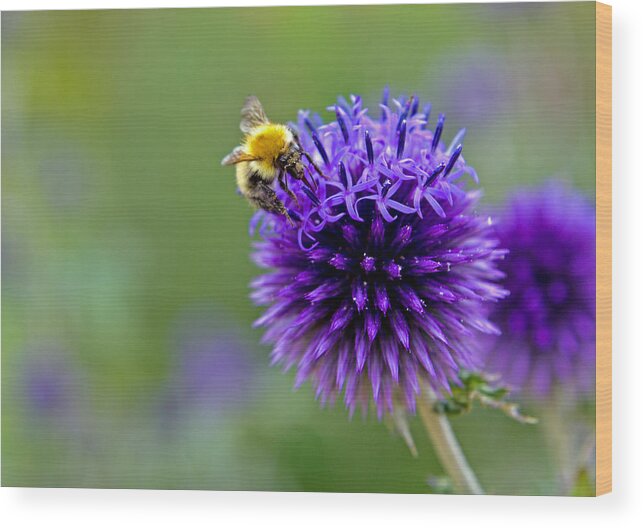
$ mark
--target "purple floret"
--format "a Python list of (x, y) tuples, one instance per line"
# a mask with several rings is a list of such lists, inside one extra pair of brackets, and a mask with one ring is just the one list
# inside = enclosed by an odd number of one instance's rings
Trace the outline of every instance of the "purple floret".
[(329, 180), (309, 171), (317, 186), (315, 192), (290, 179), (298, 204), (278, 188), (277, 193), (298, 221), (296, 229), (289, 226), (286, 218), (259, 212), (250, 227), (260, 226), (261, 240), (255, 244), (254, 261), (269, 271), (253, 280), (253, 300), (268, 307), (255, 324), (266, 327), (264, 341), (273, 345), (272, 362), (297, 369), (296, 386), (310, 379), (322, 403), (334, 401), (341, 393), (351, 413), (359, 406), (365, 413), (373, 399), (379, 417), (399, 405), (414, 413), (416, 399), (424, 383), (438, 390), (448, 391), (460, 368), (474, 368), (475, 342), (481, 335), (498, 333), (487, 317), (489, 303), (503, 298), (507, 292), (496, 283), (503, 276), (495, 264), (504, 254), (488, 221), (474, 214), (480, 192), (465, 189), (466, 174), (477, 182), (477, 176), (461, 157), (461, 144), (445, 147), (440, 138), (446, 122), (441, 114), (434, 133), (415, 97), (378, 108), (379, 119), (370, 118), (359, 97), (353, 96), (350, 104), (342, 99), (329, 109), (335, 114), (335, 121), (323, 125), (319, 116), (300, 111), (298, 127), (303, 147), (312, 155)]
[(596, 300), (595, 277), (595, 210), (588, 200), (564, 183), (551, 181), (539, 189), (519, 191), (510, 197), (498, 219), (497, 229), (502, 245), (509, 249), (509, 254), (500, 267), (507, 275), (505, 284), (511, 292), (510, 296), (498, 304), (492, 319), (504, 333), (493, 345), (489, 358), (489, 367), (501, 374), (506, 382), (537, 397), (546, 396), (555, 385), (564, 385), (568, 390), (591, 391), (594, 385), (595, 359), (595, 316)]

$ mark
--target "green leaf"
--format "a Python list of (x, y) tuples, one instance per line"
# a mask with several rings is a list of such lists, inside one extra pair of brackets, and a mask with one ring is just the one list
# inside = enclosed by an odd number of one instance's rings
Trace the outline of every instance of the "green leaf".
[(459, 374), (459, 384), (453, 383), (451, 387), (451, 394), (436, 403), (434, 408), (436, 412), (447, 415), (457, 415), (469, 412), (473, 409), (473, 405), (476, 401), (483, 406), (497, 409), (504, 413), (511, 418), (521, 423), (531, 424), (538, 423), (535, 418), (521, 414), (517, 404), (505, 399), (510, 392), (506, 387), (494, 385), (492, 377), (480, 372), (462, 370)]

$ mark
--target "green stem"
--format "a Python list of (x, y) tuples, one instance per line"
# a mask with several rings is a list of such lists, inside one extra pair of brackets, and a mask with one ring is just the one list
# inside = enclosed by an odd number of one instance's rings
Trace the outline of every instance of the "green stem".
[(587, 467), (592, 453), (591, 434), (588, 442), (587, 436), (588, 432), (578, 420), (576, 416), (577, 411), (575, 399), (564, 387), (555, 387), (549, 400), (543, 407), (541, 411), (543, 428), (549, 447), (553, 454), (556, 464), (560, 489), (560, 494), (569, 494), (574, 488), (579, 470)]
[(437, 455), (444, 469), (451, 479), (453, 483), (455, 491), (462, 494), (480, 495), (484, 493), (476, 477), (468, 463), (446, 416), (434, 411), (434, 407), (438, 400), (434, 391), (429, 387), (425, 387), (422, 397), (418, 398), (418, 410), (426, 430), (432, 442)]

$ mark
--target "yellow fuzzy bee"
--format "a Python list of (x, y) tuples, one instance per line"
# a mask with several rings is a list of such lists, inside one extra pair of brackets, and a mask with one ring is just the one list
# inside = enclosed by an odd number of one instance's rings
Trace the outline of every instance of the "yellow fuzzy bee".
[(270, 122), (259, 100), (253, 95), (246, 99), (241, 111), (241, 120), (240, 127), (245, 136), (241, 145), (236, 148), (222, 160), (222, 165), (236, 165), (236, 177), (239, 190), (252, 205), (272, 213), (284, 215), (292, 225), (295, 225), (282, 201), (278, 198), (273, 188), (273, 183), (276, 178), (282, 189), (297, 203), (297, 197), (288, 187), (286, 175), (298, 180), (303, 180), (309, 187), (314, 188), (312, 180), (306, 179), (305, 167), (301, 157), (305, 157), (312, 166), (320, 175), (324, 176), (311, 157), (302, 147), (294, 130), (285, 125)]

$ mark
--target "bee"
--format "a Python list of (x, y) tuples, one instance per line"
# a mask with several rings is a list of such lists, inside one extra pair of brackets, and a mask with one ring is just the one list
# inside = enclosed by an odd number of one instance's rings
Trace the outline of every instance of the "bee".
[(282, 201), (278, 198), (272, 185), (275, 178), (283, 190), (298, 204), (298, 199), (288, 186), (287, 176), (302, 181), (312, 189), (316, 188), (313, 181), (307, 178), (303, 157), (323, 177), (325, 177), (312, 158), (302, 147), (296, 132), (286, 125), (270, 122), (259, 100), (253, 95), (246, 99), (241, 111), (240, 129), (245, 135), (243, 143), (222, 159), (222, 165), (236, 165), (236, 178), (239, 190), (253, 206), (272, 213), (284, 215), (294, 227), (294, 223)]

